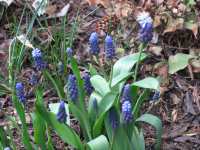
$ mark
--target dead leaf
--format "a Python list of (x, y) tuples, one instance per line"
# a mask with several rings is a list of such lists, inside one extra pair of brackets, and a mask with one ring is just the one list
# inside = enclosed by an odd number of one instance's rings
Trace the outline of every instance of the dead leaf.
[(177, 117), (178, 113), (177, 109), (174, 109), (172, 112), (172, 121), (175, 122), (177, 121)]
[(164, 29), (164, 33), (170, 32), (174, 32), (179, 29), (183, 29), (184, 25), (183, 27), (184, 23), (184, 19), (183, 18), (175, 19), (170, 18), (168, 21), (168, 24), (165, 30)]
[(197, 38), (198, 30), (198, 23), (192, 22), (185, 22), (184, 25), (185, 28), (191, 30), (196, 38)]
[(45, 13), (49, 15), (47, 16), (51, 16), (55, 14), (57, 9), (57, 6), (55, 5), (50, 5), (46, 8)]
[(186, 108), (186, 112), (189, 113), (194, 114), (192, 115), (196, 115), (196, 113), (193, 106), (193, 102), (192, 97), (193, 99), (191, 92), (187, 91), (189, 92), (186, 92), (186, 95), (184, 99), (185, 104)]
[(156, 55), (156, 56), (160, 56), (162, 51), (162, 47), (160, 46), (151, 46), (149, 49), (149, 51)]
[(171, 95), (170, 93), (170, 96), (172, 100), (174, 105), (176, 105), (180, 103), (181, 101), (181, 100), (176, 94), (172, 93)]
[(100, 4), (106, 8), (110, 5), (110, 1), (108, 0), (86, 0), (89, 4), (90, 5), (94, 5), (95, 6), (99, 4)]
[(127, 17), (130, 13), (131, 15), (131, 13), (133, 9), (133, 5), (127, 1), (124, 1), (120, 2), (114, 4), (114, 9), (115, 13), (117, 16), (118, 17)]
[(30, 41), (27, 39), (25, 35), (20, 35), (16, 37), (19, 41), (27, 47), (30, 48), (34, 48)]

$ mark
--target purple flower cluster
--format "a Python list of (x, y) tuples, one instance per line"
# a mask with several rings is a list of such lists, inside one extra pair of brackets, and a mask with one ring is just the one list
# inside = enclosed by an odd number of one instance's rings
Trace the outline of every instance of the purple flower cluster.
[(127, 101), (131, 101), (131, 97), (130, 92), (131, 89), (129, 88), (131, 88), (130, 85), (131, 84), (126, 84), (123, 89), (122, 97), (121, 102)]
[(98, 55), (100, 51), (99, 44), (98, 34), (95, 32), (93, 32), (90, 36), (89, 40), (90, 48), (89, 50), (90, 54), (94, 55)]
[(93, 88), (90, 81), (90, 75), (88, 73), (84, 72), (82, 76), (82, 78), (84, 82), (84, 88), (87, 94), (89, 95), (93, 92)]
[(115, 129), (119, 126), (119, 121), (117, 112), (115, 108), (113, 106), (109, 111), (108, 117), (109, 115), (109, 121), (112, 128)]
[(122, 104), (122, 112), (123, 120), (125, 123), (129, 123), (133, 120), (132, 109), (131, 102), (129, 101), (124, 101)]
[(36, 49), (33, 49), (32, 54), (32, 56), (34, 60), (35, 66), (37, 70), (42, 70), (46, 68), (46, 64), (43, 60), (41, 50), (38, 49), (38, 48), (34, 48)]
[(113, 59), (115, 55), (115, 48), (113, 40), (111, 36), (107, 35), (105, 39), (105, 57), (108, 59)]
[(74, 102), (77, 100), (78, 96), (78, 90), (77, 83), (75, 75), (70, 74), (68, 78), (67, 89), (68, 90), (69, 98)]
[(16, 87), (15, 85), (16, 90), (16, 94), (20, 102), (24, 104), (26, 100), (25, 94), (24, 91), (24, 85), (20, 82), (16, 83)]
[(139, 36), (140, 41), (144, 43), (147, 43), (151, 41), (153, 37), (153, 21), (149, 13), (147, 12), (142, 12), (137, 16), (137, 20), (140, 25)]
[(66, 50), (67, 55), (70, 59), (73, 55), (73, 51), (71, 47), (70, 49), (69, 46)]
[(123, 120), (125, 123), (129, 123), (133, 120), (132, 109), (131, 102), (131, 98), (130, 91), (131, 93), (130, 84), (126, 84), (124, 87), (122, 97), (122, 101), (121, 99), (122, 103), (122, 112)]
[(60, 103), (57, 115), (56, 116), (57, 120), (61, 123), (65, 123), (67, 118), (67, 114), (65, 108), (65, 102), (61, 100)]

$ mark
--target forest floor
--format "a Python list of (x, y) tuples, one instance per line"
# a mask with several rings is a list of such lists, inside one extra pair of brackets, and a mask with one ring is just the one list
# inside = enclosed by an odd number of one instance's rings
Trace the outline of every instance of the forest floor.
[[(157, 101), (147, 101), (142, 112), (150, 112), (158, 116), (162, 119), (164, 131), (162, 137), (162, 150), (200, 150), (200, 63), (199, 58), (195, 61), (198, 65), (195, 66), (191, 63), (187, 64), (185, 68), (172, 74), (168, 74), (169, 68), (168, 61), (170, 57), (178, 53), (189, 54), (193, 53), (200, 56), (200, 33), (198, 28), (200, 23), (200, 4), (197, 4), (192, 10), (196, 12), (197, 22), (197, 26), (192, 26), (190, 29), (186, 27), (182, 27), (181, 22), (177, 23), (178, 18), (184, 18), (188, 11), (182, 12), (179, 9), (180, 2), (175, 4), (168, 8), (163, 7), (169, 4), (162, 4), (163, 11), (170, 12), (172, 24), (167, 27), (162, 24), (162, 21), (158, 21), (162, 16), (158, 9), (162, 10), (161, 5), (150, 8), (150, 12), (154, 19), (157, 19), (155, 31), (157, 35), (154, 42), (150, 43), (146, 50), (149, 56), (140, 66), (139, 73), (139, 78), (150, 76), (161, 76), (163, 80), (161, 86), (161, 94)], [(116, 15), (116, 9), (112, 15), (109, 9), (101, 5), (95, 6), (91, 6), (85, 1), (78, 0), (74, 1), (62, 0), (52, 0), (49, 5), (45, 15), (38, 17), (33, 25), (31, 40), (42, 45), (47, 49), (51, 46), (51, 50), (55, 49), (55, 51), (63, 48), (62, 38), (60, 44), (56, 46), (54, 38), (60, 38), (60, 31), (62, 27), (63, 19), (53, 16), (65, 6), (69, 4), (69, 9), (66, 15), (66, 20), (67, 24), (65, 28), (67, 32), (73, 25), (75, 18), (78, 23), (74, 40), (73, 48), (76, 52), (76, 57), (80, 64), (88, 63), (89, 57), (87, 52), (89, 35), (94, 31), (102, 32), (102, 37), (107, 30), (110, 20), (112, 23), (112, 32), (115, 36), (118, 49), (118, 56), (120, 59), (121, 55), (137, 52), (137, 48), (138, 44), (137, 39), (138, 26), (135, 20), (134, 8), (129, 15), (122, 11), (122, 16)], [(0, 74), (6, 81), (8, 78), (8, 51), (11, 40), (15, 37), (17, 27), (21, 19), (20, 33), (26, 33), (27, 28), (27, 24), (31, 22), (32, 9), (31, 4), (25, 4), (21, 1), (17, 0), (7, 8), (5, 8), (0, 22)], [(10, 95), (1, 95), (0, 99), (2, 110), (0, 113), (0, 125), (6, 124), (4, 115), (16, 115), (16, 111), (12, 106), (10, 99)], [(148, 150), (153, 149), (152, 145), (155, 141), (154, 137), (155, 133), (154, 129), (148, 126), (144, 126), (146, 143)], [(33, 72), (25, 58), (22, 71), (18, 78), (28, 80), (28, 75)], [(55, 92), (49, 89), (45, 93), (45, 101), (58, 101)], [(56, 135), (53, 140), (57, 149), (62, 149), (64, 145)], [(21, 138), (14, 132), (15, 140), (18, 144), (19, 150), (24, 148), (20, 144)], [(27, 91), (29, 94), (28, 107), (34, 103), (31, 94), (31, 86)], [(144, 4), (136, 4), (136, 1), (134, 7), (146, 7), (145, 9), (149, 10), (149, 7)], [(130, 7), (128, 2), (123, 10), (129, 11)], [(78, 123), (74, 123), (74, 128), (79, 131)], [(180, 11), (180, 15), (172, 11)], [(25, 15), (21, 18), (23, 11), (25, 11)], [(33, 132), (31, 125), (29, 132)], [(31, 111), (31, 106), (27, 113)], [(118, 6), (117, 2), (114, 6)]]

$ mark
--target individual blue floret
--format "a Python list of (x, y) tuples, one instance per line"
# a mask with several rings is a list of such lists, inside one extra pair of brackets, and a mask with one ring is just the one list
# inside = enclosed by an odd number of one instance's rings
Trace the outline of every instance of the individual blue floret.
[(122, 98), (121, 97), (121, 102), (127, 101), (131, 101), (131, 89), (130, 84), (126, 84), (123, 89)]
[(70, 49), (69, 46), (66, 50), (67, 55), (70, 59), (73, 55), (73, 51), (71, 47)]

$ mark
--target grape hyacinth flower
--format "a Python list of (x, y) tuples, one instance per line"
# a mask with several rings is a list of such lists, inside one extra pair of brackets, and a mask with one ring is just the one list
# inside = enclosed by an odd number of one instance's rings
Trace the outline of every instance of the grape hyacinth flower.
[(105, 57), (108, 59), (113, 59), (115, 55), (115, 48), (113, 40), (111, 36), (107, 35), (105, 39)]
[(130, 92), (131, 89), (130, 84), (126, 84), (123, 89), (123, 92), (121, 102), (127, 101), (131, 101), (131, 96), (130, 94), (131, 90)]
[(98, 55), (100, 51), (99, 44), (98, 34), (95, 32), (93, 32), (90, 36), (89, 41), (90, 49), (89, 50), (90, 54), (94, 55)]
[(70, 49), (69, 46), (66, 50), (67, 55), (70, 59), (73, 55), (73, 51), (71, 47)]
[(139, 34), (139, 38), (141, 42), (146, 43), (147, 43), (152, 40), (153, 36), (153, 25), (150, 23), (146, 23), (144, 27), (140, 29)]
[(113, 107), (109, 110), (109, 121), (112, 128), (112, 129), (116, 129), (119, 125), (119, 121), (116, 109)]
[(9, 147), (5, 147), (4, 150), (11, 150), (11, 148)]
[(146, 43), (147, 43), (152, 40), (153, 36), (153, 21), (149, 13), (147, 12), (141, 12), (137, 17), (136, 21), (137, 19), (137, 21), (140, 25), (139, 38), (141, 42)]
[(34, 48), (36, 49), (33, 49), (32, 54), (32, 56), (34, 60), (35, 66), (37, 70), (41, 70), (45, 69), (46, 65), (42, 58), (42, 55), (41, 50), (37, 49), (39, 48)]
[(90, 81), (90, 75), (88, 73), (84, 72), (82, 77), (84, 82), (84, 88), (87, 94), (89, 95), (93, 92), (93, 88)]
[(132, 113), (132, 109), (131, 102), (129, 101), (124, 101), (122, 104), (122, 114), (124, 123), (130, 123), (133, 119)]
[(24, 104), (26, 100), (26, 99), (24, 92), (24, 87), (22, 83), (21, 82), (17, 82), (19, 83), (16, 83), (16, 88), (15, 86), (16, 90), (16, 94), (20, 102)]
[(60, 103), (59, 107), (58, 112), (56, 115), (57, 120), (61, 123), (65, 123), (67, 118), (67, 115), (65, 107), (65, 102), (61, 100)]
[(75, 75), (70, 74), (68, 78), (67, 89), (67, 90), (69, 94), (69, 98), (74, 102), (77, 100), (78, 96), (78, 91), (76, 79)]

